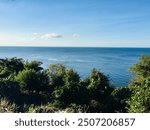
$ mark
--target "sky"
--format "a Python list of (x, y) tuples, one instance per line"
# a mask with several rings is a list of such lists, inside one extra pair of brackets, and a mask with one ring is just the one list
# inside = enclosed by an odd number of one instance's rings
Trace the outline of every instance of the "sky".
[(65, 46), (78, 47), (150, 47), (150, 0), (0, 0), (0, 46), (57, 46), (61, 47)]

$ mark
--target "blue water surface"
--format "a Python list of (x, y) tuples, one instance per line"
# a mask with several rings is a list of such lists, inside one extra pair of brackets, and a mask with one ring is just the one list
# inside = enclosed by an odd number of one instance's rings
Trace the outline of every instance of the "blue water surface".
[(129, 66), (130, 67), (138, 61), (141, 55), (150, 55), (150, 48), (89, 48), (69, 47), (19, 47), (0, 47), (0, 58), (11, 57), (15, 57), (22, 58), (26, 60), (35, 60), (42, 61), (43, 63), (42, 67), (46, 68), (51, 64), (61, 63), (67, 66), (68, 67), (75, 69), (80, 75), (82, 79), (86, 78), (90, 72), (92, 68), (96, 68), (105, 74), (109, 76), (111, 83), (116, 86), (126, 86), (130, 80), (131, 75), (128, 71)]

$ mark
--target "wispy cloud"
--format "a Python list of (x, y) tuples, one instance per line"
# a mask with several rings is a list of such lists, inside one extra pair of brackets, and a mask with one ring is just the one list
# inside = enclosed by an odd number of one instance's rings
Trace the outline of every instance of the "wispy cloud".
[(33, 34), (30, 39), (33, 40), (47, 40), (55, 38), (62, 38), (63, 36), (59, 34), (55, 33), (51, 33), (43, 34), (33, 33)]
[(35, 32), (36, 33), (34, 33), (30, 35), (26, 35), (22, 36), (24, 35), (20, 35), (10, 34), (0, 33), (0, 41), (14, 41), (12, 40), (17, 41), (36, 41), (47, 40), (60, 38), (64, 37), (62, 35), (55, 33), (40, 34)]
[(45, 34), (40, 37), (41, 39), (45, 39), (45, 40), (53, 38), (62, 38), (63, 36), (59, 34), (55, 33), (47, 33), (49, 34)]

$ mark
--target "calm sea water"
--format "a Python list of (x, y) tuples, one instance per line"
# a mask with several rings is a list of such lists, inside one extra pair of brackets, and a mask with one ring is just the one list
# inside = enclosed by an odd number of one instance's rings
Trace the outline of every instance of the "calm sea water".
[(66, 65), (68, 67), (75, 69), (80, 75), (83, 79), (87, 77), (87, 76), (90, 72), (92, 68), (96, 68), (101, 71), (105, 74), (109, 76), (110, 79), (112, 84), (118, 86), (124, 86), (128, 84), (131, 75), (128, 71), (129, 66), (130, 67), (138, 61), (141, 55), (146, 54), (146, 55), (150, 55), (150, 48), (67, 48), (47, 47), (0, 47), (0, 58), (9, 57), (15, 57), (22, 58), (26, 60), (35, 60), (42, 61), (43, 63), (43, 67), (47, 67), (51, 64), (61, 63)]

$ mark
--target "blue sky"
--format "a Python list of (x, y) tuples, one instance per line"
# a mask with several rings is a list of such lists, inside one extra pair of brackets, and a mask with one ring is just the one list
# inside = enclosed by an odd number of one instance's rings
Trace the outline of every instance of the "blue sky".
[(0, 46), (74, 46), (97, 47), (150, 47), (150, 0), (0, 0)]

